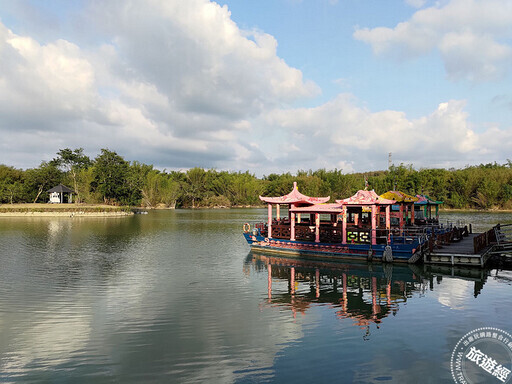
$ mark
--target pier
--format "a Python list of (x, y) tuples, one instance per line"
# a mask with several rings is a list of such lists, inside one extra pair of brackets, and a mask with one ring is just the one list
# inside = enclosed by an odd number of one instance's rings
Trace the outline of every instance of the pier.
[(512, 224), (502, 225), (499, 224), (485, 232), (477, 234), (471, 233), (471, 229), (466, 228), (462, 229), (453, 228), (455, 229), (444, 236), (432, 237), (429, 242), (429, 246), (423, 255), (423, 260), (425, 264), (431, 264), (457, 266), (478, 266), (483, 267), (492, 255), (498, 255), (504, 257), (512, 257)]

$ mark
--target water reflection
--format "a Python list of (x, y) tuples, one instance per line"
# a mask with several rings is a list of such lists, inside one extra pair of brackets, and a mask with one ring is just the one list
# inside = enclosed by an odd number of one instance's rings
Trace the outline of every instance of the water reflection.
[(451, 282), (465, 290), (466, 284), (460, 284), (460, 280), (465, 280), (469, 284), (473, 284), (474, 298), (480, 294), (490, 272), (480, 269), (466, 269), (449, 267), (379, 264), (366, 263), (362, 264), (303, 260), (260, 254), (249, 253), (245, 262), (245, 273), (249, 274), (251, 269), (258, 273), (267, 273), (267, 298), (261, 302), (263, 307), (279, 307), (289, 310), (294, 318), (299, 314), (304, 316), (316, 305), (326, 306), (333, 310), (335, 316), (341, 320), (350, 320), (352, 325), (364, 331), (363, 339), (368, 340), (371, 326), (379, 329), (381, 323), (391, 316), (395, 316), (403, 304), (415, 296), (421, 297), (443, 283), (443, 277), (460, 277), (456, 280), (448, 280), (440, 290), (438, 301), (454, 310), (463, 304), (456, 301), (465, 295), (452, 294)]
[(452, 382), (448, 363), (454, 345), (467, 332), (480, 326), (493, 326), (510, 331), (512, 272), (488, 271), (376, 264), (322, 263), (247, 255), (248, 247), (239, 234), (245, 221), (258, 221), (265, 210), (228, 210), (158, 212), (121, 219), (33, 218), (0, 220), (0, 382), (71, 382), (75, 383), (206, 382), (378, 382), (388, 379), (394, 382), (427, 382)]

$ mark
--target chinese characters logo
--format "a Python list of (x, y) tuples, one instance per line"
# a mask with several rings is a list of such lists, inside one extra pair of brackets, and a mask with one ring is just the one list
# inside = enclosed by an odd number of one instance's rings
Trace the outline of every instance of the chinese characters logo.
[(486, 327), (473, 330), (462, 337), (457, 344), (453, 351), (451, 361), (451, 369), (453, 378), (456, 383), (508, 383), (512, 377), (511, 375), (512, 365), (512, 336), (502, 330), (495, 328)]

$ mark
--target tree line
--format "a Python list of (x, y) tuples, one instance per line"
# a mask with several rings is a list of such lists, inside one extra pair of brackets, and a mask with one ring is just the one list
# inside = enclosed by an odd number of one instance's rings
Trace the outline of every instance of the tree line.
[(259, 195), (278, 196), (289, 193), (295, 180), (301, 192), (311, 196), (331, 196), (331, 201), (348, 197), (366, 186), (380, 194), (394, 189), (413, 194), (426, 194), (434, 199), (444, 201), (447, 208), (512, 209), (512, 163), (509, 159), (506, 164), (492, 163), (466, 167), (462, 169), (414, 169), (412, 165), (391, 166), (388, 170), (362, 173), (344, 173), (340, 170), (300, 170), (296, 173), (270, 174), (259, 178), (248, 172), (233, 172), (199, 168), (194, 168), (184, 171), (161, 171), (152, 166), (135, 161), (129, 162), (114, 151), (103, 148), (97, 158), (91, 159), (85, 155), (82, 148), (74, 149), (65, 148), (58, 151), (55, 158), (50, 161), (43, 161), (38, 167), (24, 170), (0, 164), (0, 203), (46, 203), (49, 199), (48, 190), (61, 183), (66, 185), (75, 191), (75, 202), (151, 207), (220, 207), (260, 205)]

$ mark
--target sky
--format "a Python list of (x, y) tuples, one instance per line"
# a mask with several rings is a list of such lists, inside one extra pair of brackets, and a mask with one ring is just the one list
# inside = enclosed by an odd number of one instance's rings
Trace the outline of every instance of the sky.
[(81, 148), (93, 159), (103, 147), (117, 152), (127, 160), (152, 164), (158, 169), (179, 170), (197, 167), (234, 171), (249, 171), (259, 176), (300, 170), (339, 169), (346, 173), (387, 169), (389, 152), (393, 163), (411, 165), (415, 168), (457, 168), (491, 162), (505, 163), (512, 155), (512, 0), (263, 0), (253, 1), (231, 0), (111, 0), (107, 1), (53, 0), (0, 0), (0, 163), (25, 169), (53, 159), (60, 148)]

